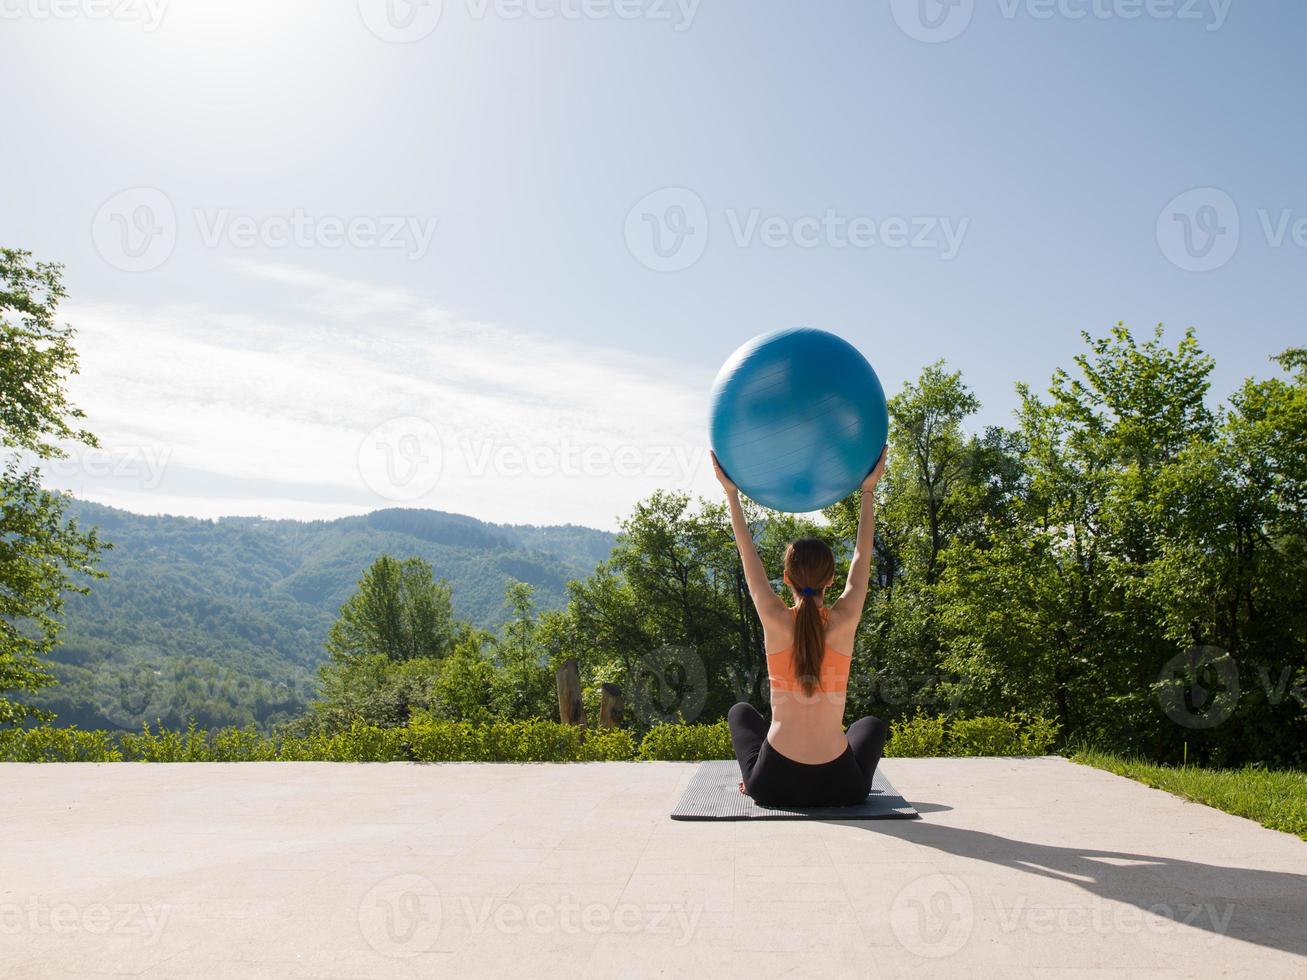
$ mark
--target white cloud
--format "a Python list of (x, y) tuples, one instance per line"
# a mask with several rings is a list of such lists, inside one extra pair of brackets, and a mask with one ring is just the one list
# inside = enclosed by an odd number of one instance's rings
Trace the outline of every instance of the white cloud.
[(516, 332), (451, 316), (418, 296), (285, 267), (243, 266), (243, 273), (284, 294), (269, 314), (254, 316), (194, 308), (140, 309), (98, 305), (65, 307), (64, 318), (77, 327), (81, 370), (70, 386), (103, 446), (51, 471), (50, 480), (87, 498), (142, 512), (212, 516), (239, 514), (318, 519), (396, 505), (431, 507), (497, 521), (613, 526), (635, 501), (660, 487), (707, 493), (714, 487), (706, 460), (706, 402), (711, 376), (672, 362)]

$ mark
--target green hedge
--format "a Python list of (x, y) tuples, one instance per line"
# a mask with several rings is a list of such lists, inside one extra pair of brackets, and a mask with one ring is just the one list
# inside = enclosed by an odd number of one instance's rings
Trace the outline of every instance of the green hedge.
[(885, 755), (896, 757), (1036, 756), (1048, 754), (1056, 742), (1058, 731), (1057, 723), (1038, 716), (982, 717), (948, 720), (943, 717), (920, 716), (892, 723)]
[[(655, 726), (641, 737), (627, 729), (592, 730), (541, 720), (474, 724), (417, 718), (404, 727), (386, 728), (358, 723), (348, 730), (331, 735), (269, 736), (252, 729), (225, 729), (209, 732), (192, 727), (184, 731), (145, 727), (141, 732), (123, 733), (47, 727), (0, 732), (0, 762), (207, 762), (286, 761), (383, 762), (395, 761), (454, 762), (692, 761), (734, 758), (727, 723)], [(980, 718), (953, 720), (920, 716), (893, 724), (885, 755), (901, 757), (1047, 754), (1057, 736), (1056, 725), (1041, 718)]]

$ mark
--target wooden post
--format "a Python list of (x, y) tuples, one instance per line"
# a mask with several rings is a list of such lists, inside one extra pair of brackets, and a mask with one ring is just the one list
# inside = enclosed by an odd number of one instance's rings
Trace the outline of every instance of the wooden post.
[(574, 658), (569, 658), (563, 662), (557, 672), (557, 685), (560, 719), (563, 724), (579, 725), (584, 726), (585, 722), (578, 665)]
[(620, 688), (616, 684), (605, 683), (601, 685), (600, 726), (606, 728), (614, 728), (621, 726), (622, 716), (622, 700)]

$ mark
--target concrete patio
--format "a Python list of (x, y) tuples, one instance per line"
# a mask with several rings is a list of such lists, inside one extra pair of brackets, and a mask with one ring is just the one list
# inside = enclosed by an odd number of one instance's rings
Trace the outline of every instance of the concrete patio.
[(1307, 845), (1298, 839), (1062, 759), (887, 760), (886, 773), (923, 816), (914, 821), (682, 823), (667, 818), (694, 768), (693, 764), (450, 765), (285, 763), (166, 765), (7, 765), (0, 767), (0, 977), (144, 977), (745, 976), (1307, 976)]

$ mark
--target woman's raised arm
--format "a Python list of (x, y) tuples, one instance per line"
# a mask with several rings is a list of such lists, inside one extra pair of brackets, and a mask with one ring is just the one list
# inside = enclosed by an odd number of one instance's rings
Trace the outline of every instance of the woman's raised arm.
[(715, 473), (725, 492), (730, 512), (735, 541), (742, 560), (746, 583), (758, 614), (766, 622), (769, 618), (788, 612), (785, 603), (772, 588), (764, 565), (758, 553), (740, 501), (738, 489), (725, 473), (716, 457), (713, 453), (712, 460)]
[(875, 487), (884, 472), (887, 450), (886, 446), (872, 471), (863, 482), (859, 519), (854, 551), (844, 591), (838, 603), (856, 607), (860, 618), (869, 587), (872, 559), (874, 551), (875, 513)]

